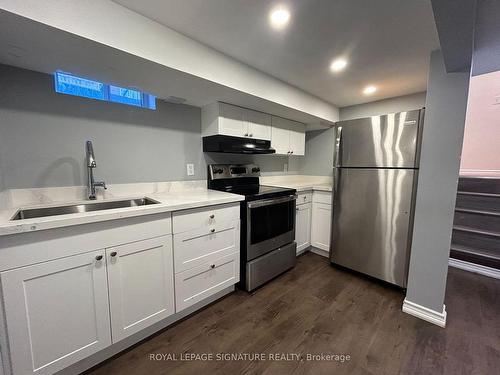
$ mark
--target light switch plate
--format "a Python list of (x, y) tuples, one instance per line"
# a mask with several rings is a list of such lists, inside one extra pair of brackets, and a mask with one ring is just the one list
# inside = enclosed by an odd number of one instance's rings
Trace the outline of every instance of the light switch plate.
[(194, 171), (194, 164), (189, 163), (186, 165), (187, 171), (187, 175), (190, 176), (194, 176), (195, 172)]

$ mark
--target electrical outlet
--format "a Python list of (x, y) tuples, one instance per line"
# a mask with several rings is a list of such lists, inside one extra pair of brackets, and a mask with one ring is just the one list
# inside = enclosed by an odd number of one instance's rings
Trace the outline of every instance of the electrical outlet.
[(195, 172), (194, 171), (194, 164), (189, 163), (189, 164), (186, 165), (187, 171), (187, 175), (190, 176), (194, 176)]

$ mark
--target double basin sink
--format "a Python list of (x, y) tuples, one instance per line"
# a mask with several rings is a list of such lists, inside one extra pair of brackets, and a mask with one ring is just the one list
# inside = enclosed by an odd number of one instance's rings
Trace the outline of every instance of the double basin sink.
[(21, 209), (13, 216), (11, 220), (20, 220), (54, 216), (78, 213), (83, 213), (113, 209), (134, 207), (158, 204), (159, 202), (149, 198), (145, 197), (143, 198), (131, 199), (112, 201), (97, 202), (59, 206), (49, 207), (35, 208)]

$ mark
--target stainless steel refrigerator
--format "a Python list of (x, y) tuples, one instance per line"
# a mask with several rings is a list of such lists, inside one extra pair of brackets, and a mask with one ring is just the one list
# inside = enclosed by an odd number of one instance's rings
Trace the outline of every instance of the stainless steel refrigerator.
[(416, 183), (418, 176), (420, 137), (423, 121), (424, 109), (339, 122), (335, 126), (334, 177), (330, 257), (332, 263), (357, 271), (405, 288), (406, 286), (412, 230)]

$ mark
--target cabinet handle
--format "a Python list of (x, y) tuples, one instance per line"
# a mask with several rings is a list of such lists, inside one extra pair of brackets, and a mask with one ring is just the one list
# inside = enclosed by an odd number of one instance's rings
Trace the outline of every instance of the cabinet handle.
[(210, 219), (214, 219), (215, 215), (213, 214), (209, 216)]
[(215, 267), (215, 264), (211, 264), (210, 267), (212, 269), (216, 268)]
[(101, 255), (97, 255), (95, 258), (96, 261), (101, 261), (103, 258), (103, 256)]
[(116, 257), (117, 256), (117, 252), (115, 251), (114, 251), (110, 253), (111, 258), (112, 257)]
[(211, 233), (214, 233), (215, 231), (214, 227), (213, 229), (210, 230)]

